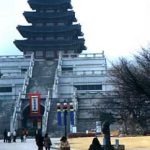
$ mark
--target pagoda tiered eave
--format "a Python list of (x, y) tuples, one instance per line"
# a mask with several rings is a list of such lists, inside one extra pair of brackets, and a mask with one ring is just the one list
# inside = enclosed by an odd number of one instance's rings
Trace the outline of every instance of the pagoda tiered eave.
[(16, 40), (15, 43), (26, 45), (36, 45), (34, 46), (45, 45), (49, 46), (52, 45), (66, 45), (71, 44), (84, 43), (85, 39), (84, 41), (84, 38), (79, 38), (81, 39), (73, 40)]
[(62, 40), (41, 41), (36, 41), (22, 40), (18, 40), (14, 41), (14, 43), (21, 51), (25, 51), (29, 50), (27, 51), (42, 50), (53, 50), (51, 51), (56, 50), (75, 50), (80, 53), (82, 50), (86, 50), (86, 47), (84, 45), (84, 39), (79, 39), (77, 40), (64, 40), (60, 41)]
[(42, 9), (46, 9), (57, 8), (59, 7), (60, 8), (65, 8), (72, 9), (71, 0), (29, 0), (28, 2), (30, 6), (33, 10), (40, 9), (38, 8)]
[(69, 33), (79, 36), (83, 36), (83, 33), (81, 31), (81, 27), (78, 23), (77, 25), (65, 26), (60, 27), (56, 26), (50, 27), (42, 27), (26, 26), (18, 26), (17, 28), (22, 36), (25, 37), (33, 37), (44, 36), (42, 35), (47, 36), (60, 36), (65, 34), (63, 33), (67, 34), (71, 34)]
[(66, 20), (70, 20), (70, 22), (76, 22), (77, 20), (75, 17), (75, 13), (73, 11), (69, 11), (67, 12), (62, 13), (58, 12), (57, 13), (55, 12), (56, 13), (41, 12), (24, 12), (23, 14), (28, 22), (30, 23), (41, 22), (52, 22), (56, 21), (54, 22), (58, 21), (57, 22)]

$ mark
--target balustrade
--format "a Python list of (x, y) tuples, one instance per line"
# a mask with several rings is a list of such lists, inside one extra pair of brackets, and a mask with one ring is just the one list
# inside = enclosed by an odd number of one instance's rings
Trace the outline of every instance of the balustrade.
[(51, 90), (49, 90), (45, 101), (45, 109), (42, 119), (42, 131), (43, 135), (46, 133), (48, 120), (48, 116), (50, 109), (51, 102), (51, 98), (50, 95), (52, 95)]
[(10, 127), (10, 131), (13, 132), (16, 128), (17, 130), (17, 120), (21, 112), (21, 107), (22, 103), (21, 98), (23, 93), (24, 96), (26, 94), (26, 90), (29, 83), (29, 78), (32, 77), (32, 72), (34, 64), (34, 56), (32, 53), (31, 57), (30, 64), (24, 80), (23, 85), (21, 92), (19, 92), (19, 95), (16, 101), (14, 110), (13, 115), (11, 119)]

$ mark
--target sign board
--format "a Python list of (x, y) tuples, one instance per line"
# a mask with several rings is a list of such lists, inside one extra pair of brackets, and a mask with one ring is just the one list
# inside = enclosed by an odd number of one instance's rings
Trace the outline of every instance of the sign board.
[(38, 93), (31, 93), (29, 94), (30, 100), (29, 98), (30, 104), (30, 115), (33, 116), (37, 116), (41, 115), (40, 108), (40, 94)]
[(101, 121), (96, 121), (96, 134), (100, 134), (101, 132)]
[(77, 133), (77, 128), (78, 127), (74, 126), (72, 128), (72, 133)]

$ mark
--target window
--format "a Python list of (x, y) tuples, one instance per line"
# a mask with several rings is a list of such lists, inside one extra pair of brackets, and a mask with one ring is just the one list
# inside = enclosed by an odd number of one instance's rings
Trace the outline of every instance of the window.
[(32, 53), (32, 51), (26, 51), (25, 54), (30, 56)]
[(46, 12), (51, 13), (51, 12), (55, 12), (55, 10), (53, 9), (48, 9), (50, 10), (46, 10)]
[(36, 51), (36, 56), (38, 57), (42, 57), (43, 55), (43, 51)]
[(43, 26), (43, 23), (36, 23), (36, 26), (40, 27)]
[(12, 87), (0, 87), (0, 92), (12, 92)]
[(58, 40), (63, 40), (65, 38), (63, 37), (57, 37)]
[(77, 89), (78, 90), (102, 90), (102, 85), (75, 85), (75, 86)]
[(0, 71), (0, 79), (3, 75)]
[(43, 37), (36, 37), (36, 40), (38, 40), (42, 41), (43, 39)]
[(49, 57), (52, 58), (54, 57), (54, 52), (52, 51), (46, 51), (46, 57), (49, 58)]
[(62, 22), (57, 23), (58, 26), (62, 26), (66, 25)]
[(73, 68), (71, 67), (65, 67), (67, 68), (62, 68), (62, 71), (73, 71)]
[(24, 74), (27, 70), (27, 68), (21, 68), (21, 73), (23, 73)]
[(54, 23), (46, 23), (46, 26), (54, 26)]
[(46, 40), (53, 40), (55, 38), (53, 37), (46, 37)]

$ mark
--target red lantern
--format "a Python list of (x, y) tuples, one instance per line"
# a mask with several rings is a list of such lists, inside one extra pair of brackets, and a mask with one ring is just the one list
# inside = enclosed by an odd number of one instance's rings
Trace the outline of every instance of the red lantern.
[(68, 104), (67, 103), (63, 103), (63, 110), (67, 110), (68, 108)]
[(60, 111), (61, 111), (62, 107), (61, 103), (57, 103), (57, 112)]
[(74, 108), (73, 103), (70, 103), (70, 108), (69, 106), (71, 112), (72, 110), (73, 112)]

